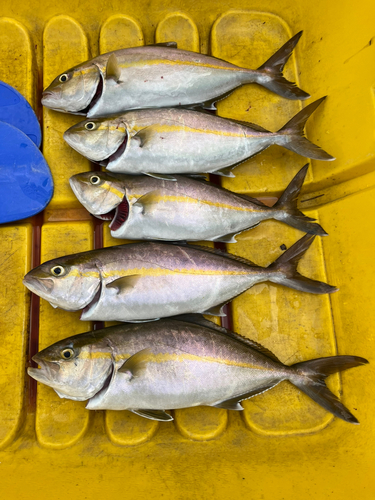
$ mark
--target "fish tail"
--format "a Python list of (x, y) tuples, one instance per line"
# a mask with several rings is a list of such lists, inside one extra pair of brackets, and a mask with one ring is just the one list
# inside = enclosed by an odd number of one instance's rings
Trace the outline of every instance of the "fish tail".
[(297, 272), (297, 266), (299, 261), (315, 239), (316, 235), (306, 234), (286, 251), (266, 269), (270, 272), (268, 280), (300, 291), (318, 294), (332, 293), (338, 290), (337, 288), (326, 283), (310, 279), (302, 275)]
[(325, 382), (325, 378), (331, 374), (369, 363), (366, 359), (355, 356), (334, 356), (330, 357), (320, 358), (292, 365), (290, 368), (294, 369), (294, 374), (289, 380), (312, 399), (321, 406), (339, 418), (350, 423), (359, 424), (358, 420), (350, 412), (328, 388)]
[(309, 165), (307, 163), (296, 175), (287, 187), (282, 195), (277, 202), (272, 208), (275, 212), (273, 218), (281, 221), (301, 231), (311, 234), (324, 236), (322, 235), (328, 235), (319, 224), (312, 222), (316, 220), (306, 216), (297, 208), (300, 192), (306, 176)]
[(298, 113), (279, 130), (277, 134), (281, 134), (276, 140), (276, 144), (282, 145), (283, 147), (306, 157), (318, 160), (330, 161), (335, 160), (335, 158), (316, 145), (309, 141), (304, 135), (304, 129), (306, 122), (311, 115), (326, 98), (325, 96), (308, 105)]
[(303, 32), (301, 30), (287, 42), (269, 59), (261, 66), (257, 69), (258, 79), (257, 83), (265, 87), (275, 93), (283, 97), (293, 100), (303, 100), (307, 99), (311, 96), (301, 89), (294, 83), (289, 81), (284, 78), (282, 72), (285, 65), (292, 53)]

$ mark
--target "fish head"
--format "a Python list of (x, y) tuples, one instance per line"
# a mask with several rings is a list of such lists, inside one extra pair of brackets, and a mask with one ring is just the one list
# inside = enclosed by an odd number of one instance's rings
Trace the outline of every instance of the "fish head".
[(36, 380), (53, 388), (61, 398), (71, 399), (80, 401), (89, 399), (97, 393), (104, 385), (111, 375), (114, 364), (110, 347), (104, 338), (97, 338), (96, 332), (90, 332), (59, 341), (36, 354), (32, 359), (38, 364), (40, 368), (28, 368), (28, 374)]
[(113, 175), (106, 172), (86, 172), (72, 176), (69, 180), (72, 190), (80, 202), (90, 213), (103, 220), (112, 220), (115, 215), (115, 210), (123, 200), (126, 193), (126, 188), (123, 181)]
[(94, 261), (86, 253), (62, 257), (46, 262), (27, 273), (23, 280), (24, 285), (31, 291), (49, 302), (53, 307), (57, 307), (69, 311), (75, 311), (84, 308), (93, 301), (97, 293), (100, 289), (101, 281), (101, 277), (99, 269)]
[(101, 162), (108, 159), (115, 154), (119, 154), (121, 150), (126, 148), (128, 135), (126, 126), (120, 117), (113, 117), (108, 119), (104, 118), (100, 119), (87, 119), (69, 128), (64, 134), (65, 141), (75, 150), (92, 161)]
[(94, 64), (84, 63), (68, 70), (56, 77), (48, 87), (43, 91), (42, 98), (42, 105), (55, 110), (69, 113), (84, 114), (88, 111), (88, 107), (101, 98), (102, 86), (102, 78), (99, 68)]

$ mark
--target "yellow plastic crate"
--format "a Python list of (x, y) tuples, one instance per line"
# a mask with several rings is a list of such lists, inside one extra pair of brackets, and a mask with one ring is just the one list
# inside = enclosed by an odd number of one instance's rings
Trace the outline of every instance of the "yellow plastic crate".
[[(375, 178), (374, 95), (375, 75), (374, 4), (367, 0), (351, 1), (243, 0), (192, 2), (185, 0), (140, 0), (25, 2), (1, 0), (0, 15), (0, 79), (14, 86), (27, 98), (43, 121), (43, 150), (54, 176), (55, 194), (45, 214), (20, 223), (0, 226), (0, 319), (1, 323), (0, 366), (0, 493), (2, 499), (80, 499), (126, 497), (132, 499), (224, 499), (233, 498), (277, 500), (296, 498), (372, 500), (375, 496), (374, 365), (375, 284), (374, 253)], [(372, 364), (330, 378), (330, 387), (361, 422), (358, 427), (333, 418), (286, 381), (269, 392), (245, 402), (242, 414), (214, 408), (197, 408), (174, 411), (174, 423), (157, 423), (127, 412), (88, 412), (82, 403), (59, 399), (53, 390), (30, 380), (25, 371), (31, 356), (40, 348), (67, 336), (89, 330), (93, 325), (79, 321), (79, 315), (53, 309), (45, 301), (31, 298), (20, 280), (31, 267), (52, 257), (118, 243), (89, 216), (71, 193), (67, 178), (78, 172), (90, 169), (90, 163), (64, 144), (62, 133), (80, 118), (40, 108), (41, 90), (60, 72), (100, 52), (149, 43), (176, 40), (180, 48), (207, 53), (250, 68), (258, 67), (291, 36), (303, 28), (304, 33), (286, 69), (286, 75), (315, 98), (330, 96), (308, 122), (307, 136), (337, 158), (333, 163), (312, 161), (301, 205), (307, 214), (316, 217), (331, 236), (317, 239), (301, 263), (301, 270), (310, 277), (325, 280), (341, 289), (331, 296), (313, 296), (267, 284), (258, 285), (232, 302), (233, 329), (264, 344), (287, 364), (336, 353), (365, 356)], [(236, 178), (223, 180), (225, 188), (266, 197), (279, 195), (305, 159), (276, 146), (235, 168)], [(217, 107), (220, 115), (253, 122), (275, 131), (303, 106), (301, 102), (287, 101), (259, 87), (249, 85), (237, 90)], [(302, 234), (273, 220), (241, 235), (236, 245), (228, 245), (228, 250), (265, 266), (281, 253), (280, 246), (293, 244)]]

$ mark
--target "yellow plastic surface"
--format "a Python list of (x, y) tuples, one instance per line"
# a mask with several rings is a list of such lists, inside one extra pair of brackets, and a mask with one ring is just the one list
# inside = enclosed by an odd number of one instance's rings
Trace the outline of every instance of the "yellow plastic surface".
[[(329, 385), (361, 423), (357, 427), (332, 417), (287, 382), (247, 402), (243, 413), (211, 408), (193, 408), (173, 412), (175, 422), (157, 423), (124, 411), (88, 412), (82, 403), (59, 399), (53, 390), (38, 383), (36, 401), (33, 397), (33, 384), (26, 375), (30, 296), (20, 280), (31, 266), (32, 251), (36, 252), (40, 219), (0, 227), (0, 316), (2, 341), (0, 345), (0, 499), (92, 499), (125, 496), (131, 499), (256, 499), (371, 500), (375, 497), (374, 460), (375, 439), (374, 306), (375, 273), (374, 262), (375, 173), (374, 94), (375, 77), (374, 6), (370, 0), (346, 1), (246, 0), (191, 2), (184, 0), (142, 0), (19, 2), (3, 0), (0, 4), (0, 79), (12, 84), (27, 98), (43, 121), (43, 149), (55, 180), (55, 195), (44, 216), (41, 232), (41, 261), (68, 253), (90, 250), (100, 239), (100, 231), (76, 200), (68, 185), (68, 176), (91, 168), (89, 163), (63, 143), (62, 132), (81, 119), (40, 108), (41, 91), (57, 74), (92, 55), (124, 47), (174, 40), (183, 48), (208, 53), (247, 67), (257, 68), (292, 35), (302, 29), (304, 33), (284, 73), (313, 97), (329, 96), (308, 122), (307, 136), (337, 158), (335, 162), (312, 161), (300, 208), (318, 220), (331, 236), (316, 239), (299, 266), (305, 275), (337, 285), (341, 291), (329, 296), (313, 296), (273, 285), (259, 284), (232, 302), (234, 330), (266, 345), (287, 364), (336, 353), (365, 356), (371, 364), (329, 378)], [(278, 195), (305, 161), (302, 157), (275, 146), (235, 168), (236, 178), (223, 180), (224, 187), (265, 197)], [(220, 115), (253, 122), (275, 131), (305, 104), (285, 100), (255, 85), (238, 89), (218, 106)], [(302, 234), (280, 223), (270, 221), (242, 234), (227, 250), (266, 266), (281, 253), (280, 245), (291, 246)], [(79, 315), (55, 309), (40, 299), (39, 349), (71, 334), (87, 331), (93, 326), (79, 320)], [(119, 244), (104, 227), (103, 245)]]

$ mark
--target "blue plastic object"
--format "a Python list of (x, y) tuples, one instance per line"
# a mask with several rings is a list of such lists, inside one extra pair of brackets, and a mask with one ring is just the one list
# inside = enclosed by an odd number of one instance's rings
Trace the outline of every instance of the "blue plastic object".
[(9, 85), (0, 81), (0, 121), (8, 123), (19, 129), (23, 132), (39, 147), (41, 143), (41, 129), (37, 118), (32, 108), (28, 102), (19, 92)]
[(49, 167), (40, 151), (31, 139), (18, 129), (4, 122), (0, 122), (0, 224), (26, 218), (36, 214), (45, 208), (51, 199), (53, 192), (53, 180)]

